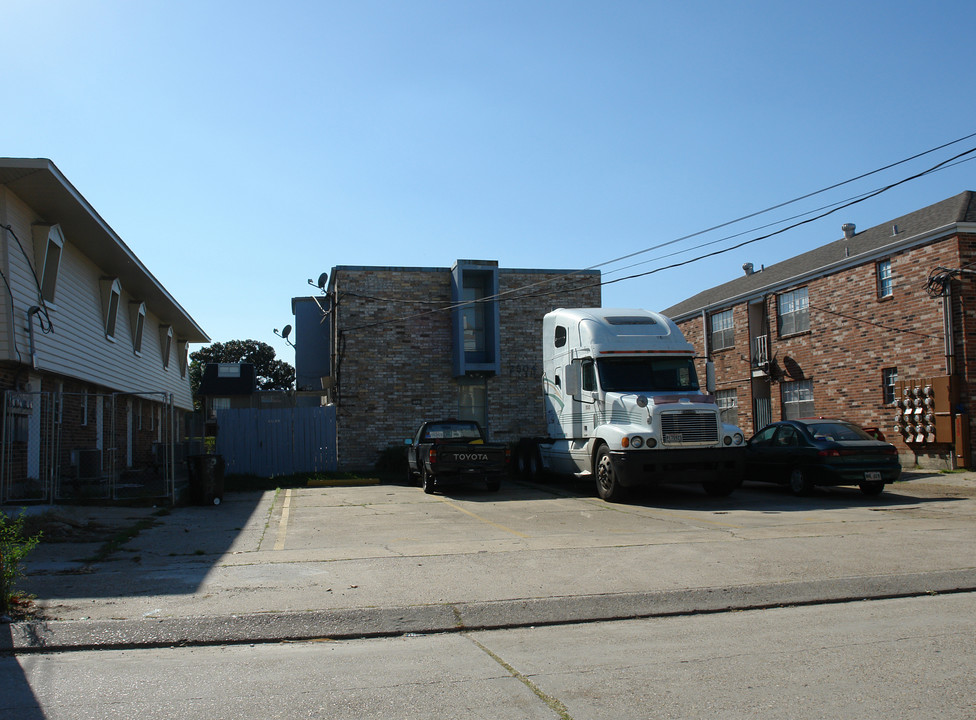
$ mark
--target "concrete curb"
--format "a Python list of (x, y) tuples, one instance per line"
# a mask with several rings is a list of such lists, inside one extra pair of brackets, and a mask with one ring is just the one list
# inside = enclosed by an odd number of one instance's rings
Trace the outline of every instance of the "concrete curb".
[(9, 654), (84, 650), (262, 643), (322, 639), (333, 640), (496, 629), (645, 618), (917, 596), (961, 592), (976, 592), (976, 568), (953, 571), (716, 588), (685, 589), (661, 592), (576, 596), (383, 608), (363, 608), (284, 613), (262, 613), (216, 617), (159, 618), (130, 620), (25, 622), (0, 626), (0, 653)]

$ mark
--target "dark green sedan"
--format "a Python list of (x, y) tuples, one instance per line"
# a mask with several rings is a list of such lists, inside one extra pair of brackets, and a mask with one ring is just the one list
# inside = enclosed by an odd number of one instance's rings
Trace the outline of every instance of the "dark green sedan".
[(796, 495), (807, 495), (816, 486), (857, 485), (864, 494), (873, 496), (883, 492), (885, 484), (897, 481), (901, 473), (898, 451), (892, 444), (873, 438), (858, 426), (843, 420), (817, 418), (779, 421), (768, 425), (747, 441), (745, 457), (745, 479), (788, 484)]

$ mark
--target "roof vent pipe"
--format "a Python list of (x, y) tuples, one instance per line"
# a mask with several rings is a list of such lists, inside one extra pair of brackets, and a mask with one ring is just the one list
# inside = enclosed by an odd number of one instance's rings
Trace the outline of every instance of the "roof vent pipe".
[(842, 230), (846, 239), (852, 239), (855, 234), (855, 224), (851, 223), (846, 223), (842, 225)]
[(754, 274), (754, 264), (750, 262), (745, 262), (747, 263), (743, 263), (742, 268), (746, 276), (750, 276), (750, 275)]

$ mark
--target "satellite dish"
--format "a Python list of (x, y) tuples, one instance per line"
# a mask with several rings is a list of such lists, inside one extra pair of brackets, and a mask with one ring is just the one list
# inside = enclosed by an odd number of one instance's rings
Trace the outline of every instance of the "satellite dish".
[(318, 277), (317, 285), (320, 289), (324, 290), (328, 280), (328, 273), (323, 273)]
[(290, 334), (292, 330), (292, 326), (290, 325), (285, 325), (282, 330), (281, 334), (284, 339), (287, 339)]

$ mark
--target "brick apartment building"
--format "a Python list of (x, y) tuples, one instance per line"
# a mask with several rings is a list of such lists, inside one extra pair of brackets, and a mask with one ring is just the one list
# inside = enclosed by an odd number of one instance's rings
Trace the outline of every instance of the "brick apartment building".
[[(542, 405), (541, 324), (544, 314), (555, 307), (601, 306), (600, 271), (501, 269), (495, 261), (457, 260), (452, 267), (334, 267), (322, 298), (292, 303), (296, 316), (296, 372), (299, 378), (299, 393), (322, 392), (322, 402), (334, 404), (336, 411), (338, 465), (340, 469), (370, 468), (384, 449), (402, 445), (423, 420), (444, 417), (472, 418), (484, 423), (494, 441), (513, 441), (520, 436), (545, 433)], [(320, 350), (310, 359), (303, 350), (304, 343), (315, 343)], [(323, 334), (329, 338), (324, 347), (320, 342)], [(317, 379), (319, 388), (307, 387)]]
[(5, 292), (0, 292), (0, 387), (2, 438), (0, 445), (0, 503), (117, 497), (126, 494), (172, 495), (176, 462), (175, 445), (182, 436), (182, 413), (192, 409), (187, 368), (187, 342), (208, 342), (206, 334), (53, 164), (47, 159), (0, 158), (0, 262)]
[(862, 232), (849, 222), (841, 227), (845, 237), (767, 268), (745, 264), (743, 276), (700, 293), (663, 311), (674, 319), (701, 354), (714, 360), (718, 384), (718, 400), (727, 418), (751, 434), (773, 419), (808, 416), (838, 416), (878, 429), (901, 450), (903, 463), (934, 467), (971, 466), (970, 448), (974, 446), (969, 416), (976, 407), (976, 316), (976, 272), (969, 269), (976, 264), (976, 193), (966, 192)]

